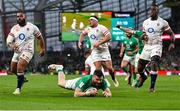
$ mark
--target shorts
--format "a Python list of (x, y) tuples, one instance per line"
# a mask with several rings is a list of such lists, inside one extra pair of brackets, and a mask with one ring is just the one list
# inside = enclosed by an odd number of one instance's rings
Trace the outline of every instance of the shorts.
[(110, 60), (111, 62), (111, 56), (109, 50), (106, 50), (102, 52), (98, 52), (93, 50), (91, 54), (92, 58), (93, 63), (94, 62), (101, 61), (105, 61)]
[(70, 80), (66, 80), (65, 88), (67, 89), (71, 89), (74, 90), (75, 88), (75, 86), (76, 82), (81, 78), (77, 78)]
[(20, 58), (25, 60), (29, 63), (33, 56), (33, 54), (34, 53), (25, 51), (21, 53), (14, 53), (13, 57), (12, 58), (13, 63), (14, 62), (18, 62)]
[(155, 56), (156, 55), (161, 57), (162, 53), (162, 45), (151, 45), (145, 44), (145, 45), (142, 52), (140, 56), (140, 59), (145, 59), (143, 60), (151, 61), (151, 57)]
[(122, 61), (127, 61), (132, 65), (136, 64), (135, 63), (135, 56), (129, 56), (125, 54)]

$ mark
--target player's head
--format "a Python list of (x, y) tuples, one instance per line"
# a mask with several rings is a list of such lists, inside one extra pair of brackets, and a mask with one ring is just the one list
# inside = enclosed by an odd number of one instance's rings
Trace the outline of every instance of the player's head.
[(151, 7), (151, 11), (150, 16), (153, 18), (157, 18), (159, 12), (159, 8), (158, 5), (157, 5), (154, 3), (152, 3)]
[(92, 80), (92, 84), (96, 86), (101, 86), (99, 85), (103, 82), (102, 81), (104, 78), (103, 72), (100, 70), (95, 70), (93, 76)]
[[(131, 38), (133, 34), (131, 33), (127, 33), (125, 32), (126, 37)], [(133, 30), (132, 26), (131, 28), (130, 26), (129, 29)]]
[(19, 10), (16, 15), (17, 19), (17, 22), (20, 26), (24, 26), (26, 24), (26, 20), (25, 17), (26, 19), (25, 14), (23, 10)]
[(89, 21), (90, 26), (92, 27), (96, 27), (98, 24), (98, 17), (96, 16), (90, 16)]

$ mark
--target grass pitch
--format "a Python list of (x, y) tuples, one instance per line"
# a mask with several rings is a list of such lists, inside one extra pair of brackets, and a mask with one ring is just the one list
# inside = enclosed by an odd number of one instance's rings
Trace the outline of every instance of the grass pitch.
[[(110, 88), (113, 96), (110, 98), (106, 98), (102, 96), (102, 91), (99, 91), (97, 97), (85, 97), (73, 98), (73, 91), (61, 88), (57, 86), (57, 75), (37, 75), (27, 76), (29, 82), (24, 84), (23, 90), (21, 95), (13, 95), (12, 93), (16, 86), (16, 78), (13, 74), (8, 76), (0, 76), (0, 110), (7, 110), (5, 109), (12, 110), (123, 110), (137, 110), (135, 109), (141, 110), (141, 109), (145, 110), (149, 109), (150, 110), (180, 110), (180, 76), (159, 76), (157, 80), (156, 89), (156, 93), (149, 93), (148, 90), (150, 82), (150, 78), (146, 81), (143, 87), (138, 89), (128, 86), (126, 81), (124, 81), (124, 76), (118, 76), (118, 80), (120, 84), (120, 87), (116, 88), (113, 85), (110, 76), (108, 79), (111, 84)], [(78, 77), (73, 75), (67, 75), (67, 79)]]

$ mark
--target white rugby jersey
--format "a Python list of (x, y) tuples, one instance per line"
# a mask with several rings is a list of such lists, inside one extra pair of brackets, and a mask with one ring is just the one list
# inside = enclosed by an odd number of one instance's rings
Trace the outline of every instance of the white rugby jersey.
[(162, 44), (162, 40), (161, 35), (162, 37), (163, 32), (169, 29), (170, 29), (170, 28), (167, 21), (163, 19), (160, 17), (159, 16), (157, 20), (151, 20), (151, 18), (146, 19), (143, 23), (143, 27), (144, 33), (145, 31), (148, 37), (148, 41), (147, 44)]
[(17, 24), (12, 27), (10, 32), (8, 36), (10, 36), (14, 37), (14, 43), (18, 45), (19, 46), (19, 50), (22, 51), (26, 50), (27, 51), (34, 52), (34, 41), (35, 37), (39, 37), (41, 34), (38, 28), (38, 27), (33, 24), (29, 22), (28, 21), (26, 25), (22, 27), (18, 24)]
[[(106, 35), (110, 34), (109, 30), (104, 26), (100, 24), (98, 24), (98, 26), (93, 28), (89, 26), (82, 31), (82, 32), (84, 35), (88, 35), (89, 38), (91, 43), (91, 48), (93, 48), (93, 45), (100, 40)], [(102, 44), (98, 47), (103, 49), (105, 48), (106, 50), (108, 48), (108, 44), (106, 43)]]

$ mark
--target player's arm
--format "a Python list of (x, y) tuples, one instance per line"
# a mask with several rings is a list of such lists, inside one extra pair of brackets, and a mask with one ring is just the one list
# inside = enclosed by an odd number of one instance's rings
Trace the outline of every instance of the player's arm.
[(78, 47), (81, 49), (82, 48), (82, 44), (84, 39), (87, 34), (87, 29), (84, 29), (80, 35), (78, 43)]
[(41, 51), (40, 49), (39, 55), (42, 56), (45, 54), (45, 43), (43, 38), (41, 34), (40, 35), (36, 37), (40, 45)]
[(134, 30), (128, 29), (130, 28), (125, 28), (119, 25), (116, 26), (116, 27), (121, 30), (127, 33), (134, 34)]
[(107, 42), (111, 39), (111, 35), (108, 29), (107, 28), (105, 28), (101, 30), (105, 30), (103, 32), (104, 37), (93, 45), (94, 48), (98, 47), (98, 46)]
[(90, 74), (90, 66), (89, 65), (85, 63), (85, 71), (88, 73), (86, 74)]
[(122, 57), (125, 49), (125, 47), (123, 43), (121, 45), (120, 52), (119, 56)]
[(86, 96), (95, 95), (97, 94), (97, 90), (92, 90), (88, 92), (86, 91), (87, 92), (82, 92), (81, 89), (77, 88), (76, 88), (74, 92), (74, 97), (82, 97)]
[(6, 42), (7, 46), (9, 47), (16, 52), (20, 51), (19, 50), (19, 49), (18, 45), (13, 42), (14, 40), (14, 34), (13, 33), (14, 27), (13, 27), (7, 37)]
[(128, 55), (133, 55), (137, 53), (139, 48), (138, 49), (138, 45), (136, 45), (135, 50), (134, 50), (130, 52), (129, 50)]
[(170, 37), (171, 42), (168, 49), (169, 51), (173, 48), (175, 47), (175, 37), (174, 33), (170, 27), (169, 26), (168, 30), (165, 30), (165, 34), (166, 33), (170, 35)]
[(103, 95), (106, 97), (111, 97), (112, 95), (112, 94), (109, 88), (107, 88), (103, 91)]

